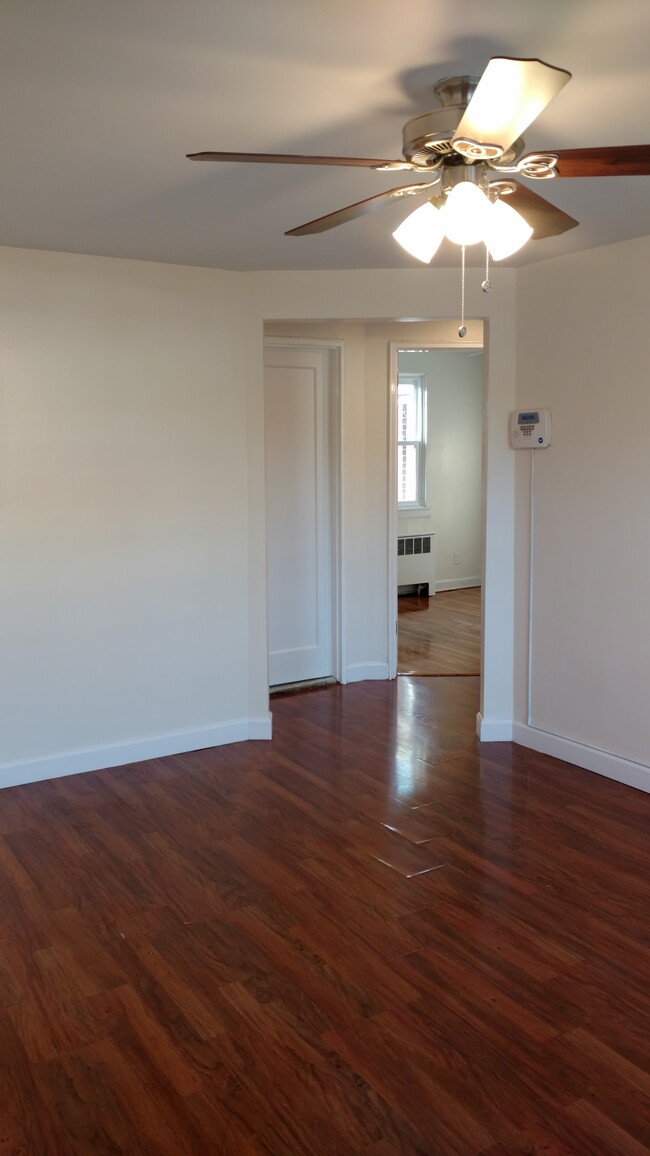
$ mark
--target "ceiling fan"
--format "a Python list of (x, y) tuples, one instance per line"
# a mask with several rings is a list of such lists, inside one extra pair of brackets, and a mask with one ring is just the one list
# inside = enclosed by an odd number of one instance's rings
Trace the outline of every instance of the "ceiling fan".
[(369, 158), (209, 151), (188, 154), (188, 159), (202, 161), (313, 165), (369, 168), (379, 171), (413, 172), (430, 179), (393, 188), (327, 214), (288, 231), (285, 235), (300, 236), (319, 233), (369, 213), (401, 198), (426, 198), (439, 207), (457, 184), (471, 180), (493, 201), (505, 198), (532, 229), (533, 240), (558, 235), (576, 226), (578, 222), (515, 178), (533, 180), (624, 175), (650, 175), (650, 145), (581, 148), (525, 154), (521, 135), (572, 77), (569, 72), (536, 59), (492, 57), (481, 77), (457, 76), (438, 81), (433, 90), (440, 107), (409, 120), (403, 128), (403, 160), (385, 160)]

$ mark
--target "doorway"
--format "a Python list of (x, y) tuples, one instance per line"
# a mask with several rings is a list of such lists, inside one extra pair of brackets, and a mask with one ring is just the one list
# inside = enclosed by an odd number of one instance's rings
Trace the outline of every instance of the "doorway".
[(396, 397), (397, 585), (397, 673), (421, 675), (481, 675), (481, 611), (483, 512), (482, 457), (483, 423), (483, 351), (480, 342), (468, 348), (433, 346), (418, 348), (396, 347)]

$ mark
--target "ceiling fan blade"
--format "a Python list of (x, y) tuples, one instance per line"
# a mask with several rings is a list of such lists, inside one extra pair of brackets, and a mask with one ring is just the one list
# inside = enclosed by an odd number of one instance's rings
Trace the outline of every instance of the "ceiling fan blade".
[(186, 155), (189, 160), (225, 162), (312, 165), (368, 168), (397, 167), (401, 169), (411, 169), (413, 166), (403, 160), (386, 160), (366, 158), (335, 157), (325, 156), (256, 153), (221, 152), (206, 151)]
[(452, 144), (457, 151), (468, 157), (486, 155), (473, 152), (461, 142), (476, 143), (486, 148), (492, 146), (499, 151), (488, 154), (494, 158), (508, 148), (543, 110), (571, 78), (571, 73), (536, 59), (518, 59), (503, 57), (494, 57), (489, 61), (454, 135)]
[(579, 222), (529, 188), (514, 181), (516, 188), (514, 192), (504, 197), (504, 201), (519, 213), (533, 229), (533, 240), (546, 238), (559, 235), (577, 226)]
[(285, 236), (300, 236), (314, 234), (325, 231), (383, 207), (386, 203), (403, 198), (425, 195), (433, 186), (436, 182), (431, 182), (408, 186), (398, 187), (365, 199), (323, 216), (286, 232)]
[(565, 178), (582, 177), (594, 177), (624, 175), (650, 175), (650, 144), (636, 146), (615, 146), (611, 147), (553, 150), (558, 159), (556, 176)]

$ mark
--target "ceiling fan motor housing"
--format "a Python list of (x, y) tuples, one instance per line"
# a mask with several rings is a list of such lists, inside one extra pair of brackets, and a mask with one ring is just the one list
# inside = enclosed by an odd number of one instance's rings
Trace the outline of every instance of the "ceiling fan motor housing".
[(449, 156), (453, 151), (450, 143), (461, 117), (462, 109), (437, 109), (412, 119), (403, 126), (403, 154), (406, 160), (419, 167), (427, 168), (436, 167), (440, 164), (443, 157)]
[[(479, 78), (468, 76), (457, 76), (443, 79), (433, 86), (433, 93), (440, 103), (440, 107), (408, 121), (403, 127), (403, 154), (406, 160), (419, 167), (428, 168), (438, 167), (443, 156), (450, 160), (457, 155), (452, 148), (451, 141), (470, 100), (479, 82)], [(459, 162), (463, 163), (462, 158), (458, 157)]]
[[(403, 156), (418, 169), (428, 170), (437, 169), (444, 162), (445, 166), (467, 165), (483, 161), (487, 158), (480, 152), (475, 157), (470, 150), (464, 149), (462, 153), (453, 146), (451, 142), (481, 78), (465, 75), (443, 79), (433, 86), (433, 93), (440, 103), (440, 107), (410, 120), (403, 126)], [(520, 138), (500, 153), (497, 160), (500, 165), (510, 164), (523, 151), (524, 141)]]

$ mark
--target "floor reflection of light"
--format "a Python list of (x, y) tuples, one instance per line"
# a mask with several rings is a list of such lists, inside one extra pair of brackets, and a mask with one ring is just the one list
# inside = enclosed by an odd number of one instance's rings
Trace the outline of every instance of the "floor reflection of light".
[(413, 719), (417, 712), (415, 708), (417, 698), (415, 685), (407, 679), (400, 679), (396, 733), (396, 745), (393, 772), (393, 789), (398, 797), (406, 796), (412, 794), (418, 781), (422, 778), (423, 768), (418, 738), (413, 734)]
[(395, 756), (391, 788), (395, 796), (405, 801), (410, 797), (418, 800), (409, 805), (420, 805), (434, 801), (439, 791), (435, 765), (428, 761), (422, 759), (415, 753), (404, 752)]
[(396, 754), (395, 761), (393, 779), (393, 788), (398, 796), (407, 795), (412, 793), (415, 786), (416, 778), (416, 766), (417, 760), (406, 752)]

